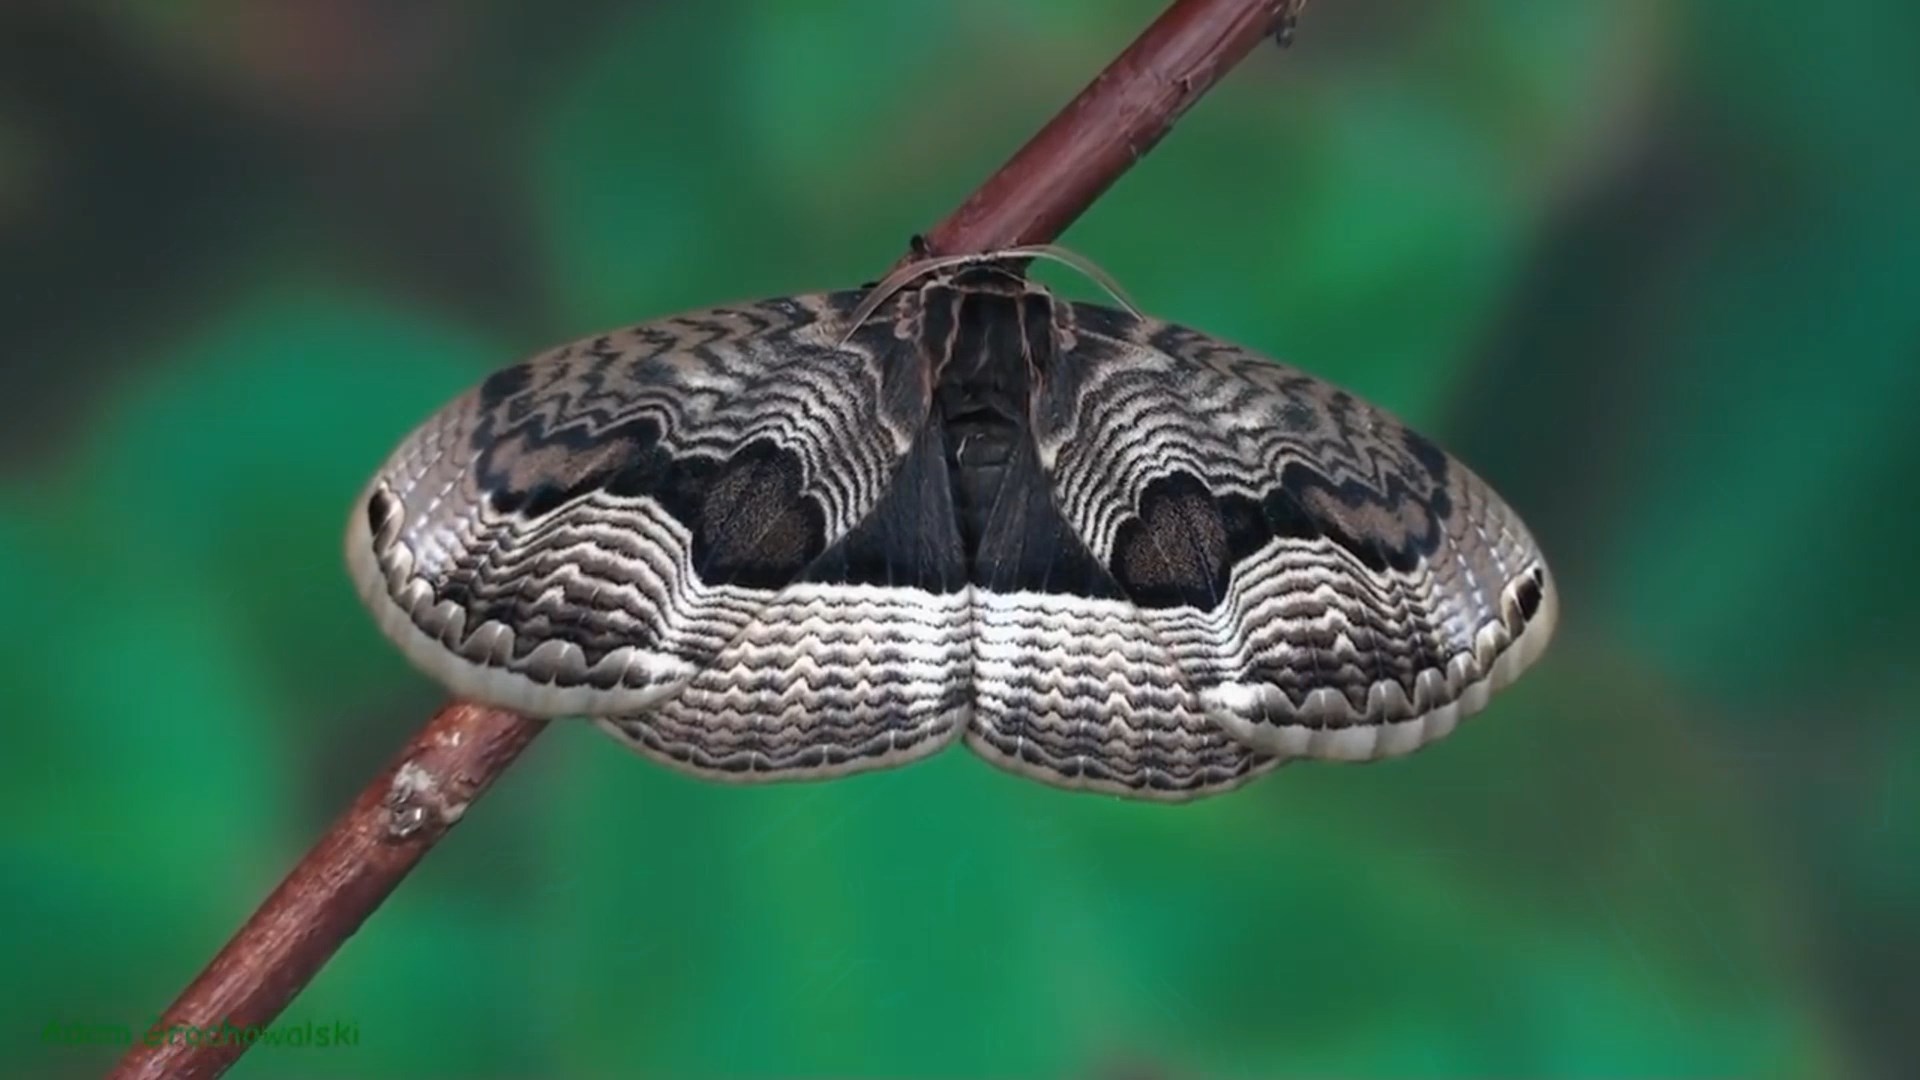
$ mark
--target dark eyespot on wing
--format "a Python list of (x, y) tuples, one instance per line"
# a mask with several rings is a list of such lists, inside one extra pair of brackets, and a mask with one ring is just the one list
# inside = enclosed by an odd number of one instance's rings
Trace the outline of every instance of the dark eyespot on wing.
[(1181, 471), (1155, 480), (1143, 492), (1138, 514), (1126, 520), (1118, 531), (1110, 571), (1132, 602), (1147, 607), (1188, 606), (1211, 610), (1226, 592), (1234, 566), (1261, 546), (1271, 534), (1258, 503), (1242, 496), (1216, 497), (1199, 479)]
[(687, 475), (678, 493), (681, 513), (694, 534), (693, 562), (703, 581), (718, 584), (735, 584), (758, 589), (777, 589), (791, 581), (825, 549), (824, 518), (820, 506), (800, 492), (802, 470), (795, 455), (763, 440), (745, 447), (713, 471), (711, 477)]

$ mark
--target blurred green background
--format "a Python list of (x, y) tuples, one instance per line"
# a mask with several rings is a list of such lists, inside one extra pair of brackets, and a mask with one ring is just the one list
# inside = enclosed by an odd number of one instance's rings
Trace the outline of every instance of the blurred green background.
[[(1153, 312), (1288, 358), (1402, 413), (1487, 475), (1533, 524), (1566, 590), (1561, 634), (1541, 666), (1447, 742), (1372, 768), (1296, 765), (1234, 795), (1173, 809), (1052, 791), (953, 752), (916, 767), (829, 784), (732, 790), (681, 778), (572, 723), (546, 735), (293, 1005), (285, 1021), (357, 1024), (355, 1047), (253, 1052), (237, 1077), (1077, 1076), (1122, 1066), (1186, 1076), (1913, 1076), (1920, 953), (1920, 727), (1914, 721), (1920, 282), (1920, 8), (1905, 3), (1761, 6), (1742, 0), (1316, 0), (1291, 52), (1264, 45), (1065, 237)], [(377, 635), (346, 584), (338, 540), (355, 489), (414, 422), (485, 373), (553, 342), (695, 306), (868, 281), (1010, 153), (1160, 9), (1160, 0), (703, 0), (699, 3), (316, 0), (70, 0), (0, 8), (0, 675), (13, 734), (0, 758), (0, 1001), (9, 1074), (97, 1076), (116, 1050), (49, 1043), (48, 1024), (147, 1024), (440, 700)]]

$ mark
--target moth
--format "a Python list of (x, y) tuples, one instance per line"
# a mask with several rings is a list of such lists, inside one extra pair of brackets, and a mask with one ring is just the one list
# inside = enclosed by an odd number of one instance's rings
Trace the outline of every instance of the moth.
[(713, 308), (584, 338), (498, 371), (430, 416), (385, 460), (350, 515), (345, 545), (351, 576), (380, 628), (420, 670), (460, 697), (542, 717), (583, 716), (646, 757), (704, 778), (736, 782), (821, 778), (904, 764), (960, 742), (999, 767), (1061, 787), (1173, 802), (1228, 791), (1292, 758), (1364, 761), (1405, 754), (1444, 736), (1541, 655), (1556, 625), (1557, 593), (1542, 553), (1518, 516), (1469, 468), (1384, 411), (1327, 382), (1201, 332), (1114, 307), (1063, 300), (1025, 274), (1035, 248), (923, 261), (874, 286)]

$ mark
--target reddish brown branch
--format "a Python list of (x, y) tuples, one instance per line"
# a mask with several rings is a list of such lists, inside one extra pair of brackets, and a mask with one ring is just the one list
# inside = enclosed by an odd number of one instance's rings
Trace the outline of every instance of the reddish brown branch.
[[(110, 1075), (114, 1078), (216, 1077), (248, 1048), (245, 1042), (187, 1038), (188, 1033), (269, 1024), (546, 724), (497, 710), (457, 703), (445, 706), (312, 849), (166, 1012), (149, 1036), (125, 1055)], [(939, 253), (979, 251), (1052, 240), (1168, 131), (1178, 117), (1305, 0), (1178, 0), (1057, 116), (961, 206), (927, 235), (928, 248)]]
[(544, 728), (547, 722), (459, 702), (444, 707), (354, 802), (113, 1071), (112, 1077), (216, 1077), (248, 1048), (244, 1040), (227, 1038), (211, 1045), (209, 1035), (227, 1025), (239, 1030), (270, 1023), (410, 871)]
[(1077, 96), (955, 211), (926, 235), (927, 247), (936, 254), (983, 251), (1053, 240), (1170, 130), (1176, 120), (1264, 38), (1280, 29), (1284, 17), (1302, 8), (1306, 0), (1182, 0), (1169, 8)]

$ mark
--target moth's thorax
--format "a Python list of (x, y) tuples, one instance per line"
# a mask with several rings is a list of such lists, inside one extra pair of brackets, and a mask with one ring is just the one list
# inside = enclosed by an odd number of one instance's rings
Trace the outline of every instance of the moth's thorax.
[(984, 265), (930, 280), (913, 297), (916, 340), (942, 398), (962, 412), (986, 411), (1014, 420), (1026, 415), (1026, 402), (1035, 375), (1048, 369), (1058, 348), (1054, 298), (1045, 288), (998, 269)]
[(1050, 369), (1059, 350), (1055, 303), (1048, 290), (998, 266), (980, 264), (926, 280), (908, 300), (909, 318), (919, 350), (934, 383), (934, 421), (943, 426), (949, 473), (963, 545), (970, 554), (977, 548), (986, 520), (1020, 440), (1031, 439), (1029, 402), (1038, 376)]

